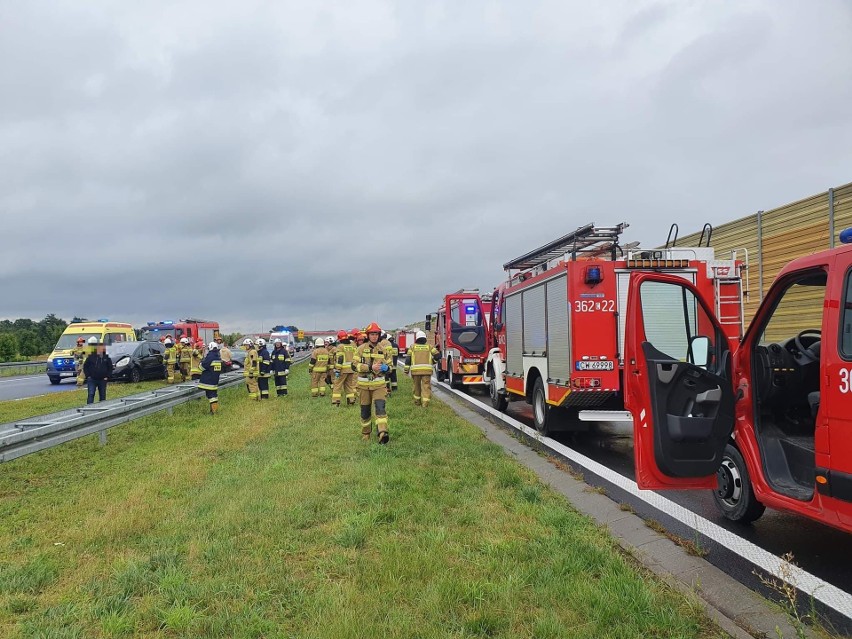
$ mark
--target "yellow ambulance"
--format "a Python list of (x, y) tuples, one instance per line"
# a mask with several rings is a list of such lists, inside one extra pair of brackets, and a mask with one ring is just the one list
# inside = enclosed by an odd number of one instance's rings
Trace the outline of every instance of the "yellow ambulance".
[(69, 324), (59, 339), (47, 361), (46, 372), (51, 384), (59, 384), (64, 377), (76, 377), (77, 373), (75, 369), (74, 354), (78, 338), (82, 337), (88, 347), (88, 340), (92, 337), (97, 338), (98, 343), (108, 345), (118, 342), (134, 341), (136, 337), (132, 324), (100, 320), (95, 322), (80, 322)]

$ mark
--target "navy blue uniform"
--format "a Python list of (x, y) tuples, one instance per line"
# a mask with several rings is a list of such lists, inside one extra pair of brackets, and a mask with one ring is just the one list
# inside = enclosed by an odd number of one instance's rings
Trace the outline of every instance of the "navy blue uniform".
[(289, 373), (289, 368), (292, 362), (287, 348), (282, 346), (273, 350), (271, 357), (271, 368), (275, 378), (275, 387), (278, 396), (288, 395), (287, 380), (287, 376)]
[(223, 367), (223, 363), (218, 349), (211, 349), (204, 358), (200, 365), (201, 371), (198, 387), (204, 390), (210, 404), (210, 412), (214, 414), (218, 411), (218, 388), (219, 380)]

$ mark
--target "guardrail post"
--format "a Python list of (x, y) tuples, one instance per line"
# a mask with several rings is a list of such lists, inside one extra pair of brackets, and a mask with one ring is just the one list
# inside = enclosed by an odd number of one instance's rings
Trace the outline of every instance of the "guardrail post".
[(99, 431), (99, 442), (101, 446), (103, 446), (107, 444), (107, 435), (106, 430), (103, 430)]

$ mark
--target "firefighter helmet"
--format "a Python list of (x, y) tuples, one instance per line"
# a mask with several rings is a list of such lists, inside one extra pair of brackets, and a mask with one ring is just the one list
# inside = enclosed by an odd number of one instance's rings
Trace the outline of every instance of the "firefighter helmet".
[(98, 338), (95, 336), (91, 336), (86, 342), (90, 345), (97, 345), (99, 342)]
[(426, 339), (426, 335), (424, 331), (420, 330), (418, 330), (415, 335), (415, 340)]
[(85, 338), (81, 336), (79, 336), (76, 341), (77, 344), (79, 345), (85, 343)]
[(382, 330), (376, 322), (373, 322), (365, 328), (363, 332), (367, 334), (372, 333), (376, 333), (381, 334)]
[(283, 344), (281, 338), (276, 338), (273, 340), (273, 344), (275, 345), (279, 344)]
[(349, 336), (345, 330), (339, 330), (337, 334), (337, 339), (339, 340), (343, 340), (348, 338)]
[(266, 342), (264, 338), (257, 338), (256, 343), (257, 345), (262, 347), (266, 345)]
[(166, 336), (163, 343), (166, 346), (171, 346), (173, 343), (171, 336)]
[(251, 346), (254, 344), (251, 338), (245, 338), (242, 343), (243, 346)]
[(316, 338), (315, 341), (314, 346), (317, 347), (323, 347), (325, 344), (322, 338)]
[(329, 336), (325, 338), (325, 344), (328, 345), (332, 345), (334, 341), (334, 338), (330, 336)]
[(218, 350), (219, 346), (218, 342), (212, 341), (207, 345), (209, 351), (210, 350)]
[(190, 344), (190, 342), (189, 338), (185, 337), (181, 337), (180, 339), (180, 343), (186, 345)]

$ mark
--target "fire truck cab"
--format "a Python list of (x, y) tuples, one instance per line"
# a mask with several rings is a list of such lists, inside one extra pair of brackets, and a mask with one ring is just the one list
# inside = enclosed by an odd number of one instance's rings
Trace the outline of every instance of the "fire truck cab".
[(157, 322), (149, 322), (139, 330), (142, 341), (158, 341), (167, 336), (175, 340), (186, 337), (192, 340), (201, 339), (206, 343), (212, 341), (220, 335), (219, 323), (212, 321), (193, 318), (185, 318), (177, 321), (169, 320)]
[[(435, 317), (435, 346), (440, 352), (440, 359), (436, 366), (436, 373), (439, 380), (446, 381), (454, 388), (483, 384), (483, 367), (486, 359), (491, 338), (478, 289), (462, 289), (446, 296)], [(427, 331), (431, 329), (432, 314), (427, 317)]]
[[(767, 507), (802, 515), (852, 533), (852, 246), (846, 245), (794, 260), (781, 269), (740, 343), (732, 346), (707, 294), (688, 281), (662, 273), (637, 272), (631, 275), (627, 307), (627, 333), (625, 341), (625, 402), (634, 419), (634, 451), (637, 483), (642, 489), (699, 488), (712, 489), (716, 504), (727, 518), (745, 523), (757, 519)], [(660, 298), (669, 299), (669, 321), (660, 325), (655, 311)], [(852, 242), (851, 228), (839, 235), (843, 243)]]
[[(492, 342), (484, 369), (484, 381), (488, 386), (493, 407), (504, 411), (510, 401), (523, 399), (532, 405), (535, 427), (544, 435), (556, 430), (585, 430), (591, 422), (632, 422), (632, 417), (624, 407), (623, 378), (626, 311), (631, 274), (641, 271), (666, 273), (696, 286), (709, 299), (714, 300), (727, 338), (737, 342), (743, 332), (743, 294), (741, 274), (745, 266), (734, 254), (728, 260), (716, 260), (710, 246), (645, 251), (619, 244), (619, 237), (627, 225), (600, 227), (590, 224), (503, 265), (509, 278), (493, 292), (491, 314)], [(677, 328), (670, 297), (647, 295), (647, 305), (653, 305), (654, 323), (665, 335)]]

